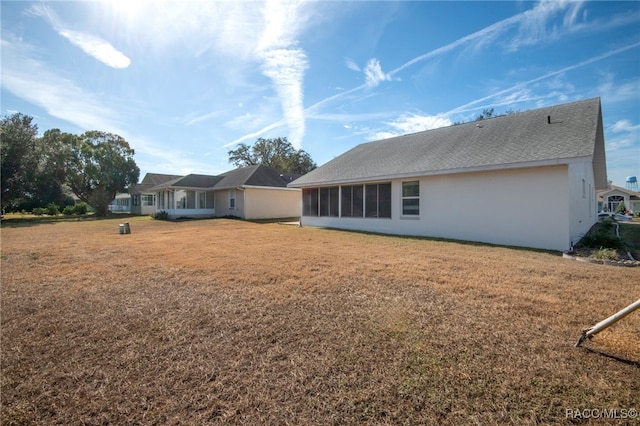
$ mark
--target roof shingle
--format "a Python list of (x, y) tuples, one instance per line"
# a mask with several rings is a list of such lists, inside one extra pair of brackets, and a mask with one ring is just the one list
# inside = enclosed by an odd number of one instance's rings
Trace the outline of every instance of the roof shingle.
[(460, 172), (505, 167), (514, 167), (554, 161), (560, 162), (575, 158), (591, 156), (594, 152), (594, 145), (600, 117), (600, 98), (586, 100), (528, 111), (442, 128), (361, 144), (289, 184), (292, 187), (364, 180), (386, 179), (394, 177)]

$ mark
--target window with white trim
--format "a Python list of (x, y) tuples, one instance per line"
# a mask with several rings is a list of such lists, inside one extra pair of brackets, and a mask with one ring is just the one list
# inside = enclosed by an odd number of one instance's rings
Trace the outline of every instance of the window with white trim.
[(229, 193), (229, 208), (230, 210), (234, 210), (236, 206), (236, 191), (234, 190), (230, 190)]
[(402, 215), (407, 216), (418, 216), (420, 212), (420, 196), (419, 181), (410, 181), (406, 182), (402, 182)]

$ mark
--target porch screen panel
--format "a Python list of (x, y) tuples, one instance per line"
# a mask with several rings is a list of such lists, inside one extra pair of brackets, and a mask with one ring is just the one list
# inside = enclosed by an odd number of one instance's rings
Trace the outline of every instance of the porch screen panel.
[(207, 192), (206, 195), (206, 208), (209, 209), (214, 209), (215, 207), (215, 193), (213, 192)]
[(339, 213), (339, 189), (336, 185), (336, 187), (329, 187), (329, 216), (338, 217)]
[(303, 188), (303, 216), (318, 216), (318, 200), (319, 196), (318, 192), (318, 188)]
[(391, 183), (387, 183), (383, 184), (379, 184), (378, 187), (378, 217), (385, 218), (391, 218), (391, 208), (392, 204), (391, 199)]
[(363, 217), (364, 189), (362, 185), (353, 185), (352, 207), (353, 217)]
[(355, 185), (351, 186), (342, 186), (342, 217), (363, 217), (364, 207), (363, 205), (364, 201), (364, 189), (363, 185)]
[(196, 207), (196, 192), (194, 191), (186, 191), (186, 208), (189, 209), (195, 209)]
[(378, 184), (369, 184), (365, 186), (365, 217), (369, 218), (372, 217), (378, 217)]
[(319, 189), (319, 216), (328, 216), (329, 208), (329, 188), (325, 187)]
[(352, 217), (352, 186), (341, 186), (341, 200), (342, 204), (341, 213), (342, 217)]

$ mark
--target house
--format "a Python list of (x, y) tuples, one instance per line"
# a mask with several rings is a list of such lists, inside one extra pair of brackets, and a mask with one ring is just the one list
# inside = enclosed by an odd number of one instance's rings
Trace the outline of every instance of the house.
[(302, 188), (302, 225), (405, 235), (424, 236), (555, 250), (567, 250), (584, 235), (597, 220), (597, 204), (596, 191), (607, 187), (604, 141), (600, 98), (586, 100), (518, 113), (361, 144), (289, 184), (289, 188)]
[(131, 213), (138, 215), (153, 215), (156, 211), (156, 202), (155, 193), (149, 190), (156, 186), (172, 180), (180, 178), (182, 176), (152, 173), (147, 173), (141, 182), (132, 186), (129, 192), (131, 199)]
[(153, 186), (144, 189), (144, 193), (154, 195), (155, 211), (165, 211), (170, 219), (186, 217), (195, 218), (233, 216), (245, 219), (300, 217), (300, 190), (286, 187), (296, 176), (281, 173), (274, 169), (260, 164), (236, 169), (216, 176), (193, 174), (175, 177)]
[(606, 211), (615, 212), (620, 203), (624, 203), (626, 209), (635, 214), (640, 213), (640, 193), (632, 190), (613, 185), (610, 185), (608, 188), (598, 191), (599, 210)]
[(130, 194), (126, 193), (118, 193), (108, 206), (108, 211), (115, 213), (130, 213), (131, 209), (131, 198)]

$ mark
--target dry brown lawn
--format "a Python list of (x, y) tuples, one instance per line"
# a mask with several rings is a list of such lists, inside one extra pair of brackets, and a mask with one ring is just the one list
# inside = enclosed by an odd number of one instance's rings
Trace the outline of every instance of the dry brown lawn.
[[(208, 220), (176, 223), (130, 218), (132, 235), (118, 234), (118, 219), (11, 225), (7, 220), (1, 228), (1, 369), (1, 424), (17, 424), (263, 424), (267, 425), (434, 424), (571, 424), (566, 410), (617, 410), (618, 415), (640, 409), (640, 312), (636, 312), (577, 349), (573, 346), (583, 330), (640, 298), (640, 269), (588, 264), (564, 259), (557, 254), (497, 247), (228, 220)], [(638, 424), (638, 419), (597, 419), (597, 424)]]

